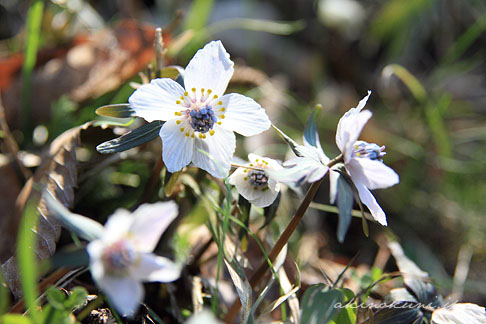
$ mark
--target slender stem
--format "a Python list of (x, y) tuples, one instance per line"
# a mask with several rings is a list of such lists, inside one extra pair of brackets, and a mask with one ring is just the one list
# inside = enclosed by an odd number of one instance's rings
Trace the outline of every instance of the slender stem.
[[(323, 178), (312, 184), (303, 200), (296, 211), (291, 220), (268, 255), (268, 259), (273, 263), (284, 246), (285, 246), (306, 212), (318, 189), (324, 178)], [(265, 275), (268, 268), (268, 263), (265, 259), (251, 277), (249, 281), (253, 289), (255, 288)], [(229, 310), (225, 318), (225, 323), (231, 324), (240, 310), (241, 304), (237, 298)], [(327, 165), (330, 168), (336, 164), (343, 161), (343, 157), (341, 153), (340, 155), (330, 161)]]
[(155, 49), (156, 68), (155, 73), (156, 73), (155, 77), (159, 79), (162, 75), (163, 61), (164, 49), (164, 45), (162, 35), (162, 29), (160, 28), (156, 28), (155, 33), (154, 47)]
[(232, 162), (231, 167), (238, 168), (240, 167), (243, 168), (256, 170), (263, 171), (265, 170), (262, 168), (255, 167), (247, 165), (242, 165), (233, 163)]

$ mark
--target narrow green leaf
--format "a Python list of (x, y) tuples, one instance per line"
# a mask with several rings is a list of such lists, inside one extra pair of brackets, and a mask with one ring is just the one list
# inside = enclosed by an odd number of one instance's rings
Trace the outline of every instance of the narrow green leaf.
[(36, 299), (38, 295), (37, 282), (37, 262), (35, 254), (36, 240), (35, 232), (31, 230), (36, 226), (38, 219), (37, 210), (38, 200), (30, 199), (24, 211), (19, 226), (19, 230), (17, 242), (17, 259), (18, 263), (20, 280), (24, 299), (26, 306), (29, 310), (30, 316), (34, 323), (40, 323), (40, 315), (37, 306)]
[(27, 15), (26, 30), (27, 35), (26, 42), (24, 63), (22, 69), (22, 110), (21, 114), (23, 131), (25, 136), (29, 135), (31, 131), (31, 117), (32, 95), (31, 91), (32, 85), (32, 75), (36, 62), (39, 43), (44, 6), (44, 0), (34, 0), (32, 2)]
[(129, 104), (110, 104), (112, 105), (107, 105), (100, 107), (95, 111), (98, 115), (107, 117), (126, 118), (127, 118), (135, 116), (135, 111), (131, 108)]
[(153, 121), (127, 133), (117, 138), (100, 144), (96, 148), (99, 153), (106, 154), (121, 152), (125, 151), (134, 147), (139, 146), (152, 140), (159, 136), (160, 129), (164, 122), (162, 121)]
[(271, 126), (277, 131), (277, 132), (287, 143), (296, 156), (301, 157), (305, 156), (304, 155), (300, 150), (300, 145), (299, 145), (292, 139), (288, 136), (282, 131), (274, 125)]
[(6, 314), (2, 316), (0, 322), (4, 324), (33, 324), (32, 320), (29, 317), (18, 314)]
[(166, 177), (167, 182), (166, 182), (164, 190), (165, 192), (166, 197), (168, 197), (172, 196), (173, 193), (178, 180), (180, 175), (181, 175), (182, 171), (177, 171), (179, 172), (171, 173), (167, 172)]
[(339, 213), (339, 219), (337, 233), (338, 242), (343, 243), (346, 234), (351, 222), (352, 217), (353, 197), (353, 192), (351, 187), (347, 180), (343, 176), (339, 175), (337, 182), (338, 182), (337, 187), (337, 202)]
[(230, 18), (232, 19), (227, 19), (216, 22), (207, 27), (206, 32), (209, 36), (225, 30), (234, 29), (253, 30), (251, 31), (265, 32), (280, 35), (289, 35), (305, 28), (305, 23), (303, 20), (291, 21), (277, 21), (246, 18)]
[(265, 221), (263, 225), (259, 228), (261, 229), (265, 227), (275, 218), (278, 207), (280, 203), (281, 195), (280, 191), (273, 203), (269, 206), (264, 208), (264, 215)]
[(0, 271), (0, 316), (6, 313), (7, 309), (9, 306), (9, 290), (7, 285), (4, 279), (2, 271)]
[(306, 126), (304, 130), (304, 140), (309, 144), (317, 148), (320, 147), (318, 132), (317, 125), (317, 121), (319, 114), (322, 109), (322, 105), (316, 105), (316, 106), (310, 115), (307, 122)]

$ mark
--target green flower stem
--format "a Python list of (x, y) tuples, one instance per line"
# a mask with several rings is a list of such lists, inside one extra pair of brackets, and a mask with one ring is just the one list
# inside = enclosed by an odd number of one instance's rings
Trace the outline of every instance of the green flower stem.
[[(306, 195), (293, 216), (290, 222), (268, 255), (269, 262), (273, 263), (282, 249), (287, 243), (303, 217), (321, 184), (325, 177), (316, 182), (312, 183)], [(264, 260), (250, 278), (249, 282), (253, 289), (258, 285), (260, 281), (264, 278), (267, 271), (269, 269), (267, 260)], [(241, 305), (240, 300), (237, 298), (229, 310), (225, 318), (225, 323), (232, 324), (240, 309)], [(342, 155), (339, 155), (326, 165), (330, 168), (336, 164), (343, 161)]]

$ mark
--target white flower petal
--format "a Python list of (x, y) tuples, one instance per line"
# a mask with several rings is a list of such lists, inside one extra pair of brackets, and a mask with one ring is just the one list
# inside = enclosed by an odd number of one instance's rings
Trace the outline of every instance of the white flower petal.
[(184, 93), (184, 89), (176, 82), (168, 78), (164, 78), (162, 79), (154, 79), (148, 84), (143, 85), (136, 90), (129, 98), (130, 107), (134, 109), (136, 113), (136, 116), (142, 117), (149, 122), (156, 120), (160, 120), (165, 121), (174, 118), (174, 113), (181, 110), (181, 106), (177, 105), (176, 102)]
[(333, 170), (333, 168), (331, 168), (331, 172), (329, 173), (330, 191), (330, 203), (333, 204), (335, 203), (337, 195), (337, 189), (338, 179), (340, 175), (339, 172)]
[(131, 235), (129, 236), (136, 242), (137, 250), (141, 252), (152, 252), (159, 240), (162, 234), (178, 214), (178, 207), (174, 201), (169, 201), (167, 202), (160, 202), (152, 204), (144, 204), (137, 208), (133, 213), (135, 219), (129, 230)]
[(177, 280), (180, 276), (180, 267), (170, 260), (166, 258), (149, 253), (142, 254), (139, 262), (133, 272), (133, 274), (138, 280), (153, 282), (153, 281), (162, 282), (171, 282)]
[(379, 206), (371, 192), (366, 188), (364, 184), (354, 181), (355, 187), (357, 188), (361, 202), (367, 206), (371, 213), (374, 219), (384, 226), (387, 226), (386, 216), (384, 212), (380, 206)]
[(105, 246), (105, 244), (100, 240), (94, 240), (87, 245), (87, 251), (89, 256), (90, 270), (92, 275), (95, 280), (99, 280), (105, 275), (105, 271), (103, 262), (102, 258)]
[(220, 120), (222, 123), (222, 127), (236, 132), (245, 136), (250, 136), (258, 134), (268, 129), (271, 125), (270, 121), (264, 109), (256, 102), (250, 98), (236, 93), (232, 93), (223, 96), (221, 100), (226, 110), (224, 114), (226, 118)]
[(284, 162), (284, 166), (293, 165), (293, 167), (275, 171), (269, 171), (269, 174), (280, 182), (289, 183), (296, 183), (307, 182), (311, 183), (320, 180), (328, 172), (329, 168), (318, 161), (312, 158), (306, 157), (298, 157)]
[(364, 110), (356, 114), (348, 112), (339, 120), (336, 136), (336, 144), (343, 154), (344, 161), (348, 162), (351, 157), (353, 151), (353, 147), (355, 143), (358, 139), (361, 132), (364, 126), (371, 117), (372, 113), (368, 110)]
[(369, 89), (368, 92), (367, 96), (366, 96), (361, 100), (360, 101), (357, 107), (356, 108), (357, 112), (361, 112), (362, 108), (363, 109), (367, 102), (371, 94), (371, 92)]
[(432, 324), (458, 324), (469, 323), (473, 324), (486, 323), (486, 311), (485, 307), (470, 303), (459, 303), (451, 306), (440, 308), (435, 310), (432, 314), (432, 319), (431, 317)]
[(280, 185), (274, 180), (273, 179), (274, 184), (272, 186), (272, 179), (270, 179), (269, 182), (269, 189), (262, 191), (258, 190), (258, 195), (256, 199), (249, 200), (250, 202), (251, 203), (257, 207), (261, 207), (261, 208), (270, 206), (275, 200), (277, 197), (280, 190)]
[(250, 170), (248, 172), (244, 172), (245, 168), (238, 168), (228, 179), (229, 183), (235, 186), (240, 195), (249, 201), (259, 198), (259, 191), (254, 189), (254, 187), (249, 182), (247, 177)]
[(387, 188), (399, 183), (399, 176), (395, 171), (380, 161), (366, 158), (353, 158), (346, 165), (346, 167), (352, 178), (352, 179), (365, 185), (369, 190)]
[[(215, 177), (222, 178), (227, 176), (231, 167), (232, 157), (236, 146), (234, 133), (221, 127), (214, 125), (214, 135), (206, 134), (206, 139), (201, 139), (196, 136), (192, 161), (194, 165), (206, 171)], [(208, 153), (214, 158), (212, 159), (203, 153), (199, 151), (199, 149)]]
[[(186, 136), (186, 132), (191, 126), (187, 124), (178, 125), (174, 119), (166, 122), (162, 127), (160, 131), (160, 135), (163, 144), (162, 157), (168, 171), (173, 173), (179, 171), (184, 167), (190, 163), (193, 157), (194, 145), (195, 140), (189, 136)], [(185, 127), (185, 131), (180, 132), (182, 127)]]
[(198, 50), (185, 69), (184, 78), (185, 87), (189, 92), (193, 88), (197, 88), (196, 93), (200, 93), (200, 89), (211, 89), (213, 94), (220, 96), (223, 95), (232, 76), (234, 71), (233, 67), (234, 63), (230, 59), (230, 57), (220, 41), (213, 41), (205, 45), (203, 49)]
[(135, 279), (129, 276), (123, 277), (105, 276), (96, 281), (101, 290), (106, 294), (113, 305), (120, 314), (124, 316), (133, 315), (137, 310), (144, 297), (144, 290), (142, 284)]
[(117, 209), (108, 219), (104, 226), (104, 234), (101, 240), (104, 242), (112, 242), (116, 241), (125, 236), (129, 231), (129, 229), (135, 219), (133, 217), (128, 210), (124, 209)]

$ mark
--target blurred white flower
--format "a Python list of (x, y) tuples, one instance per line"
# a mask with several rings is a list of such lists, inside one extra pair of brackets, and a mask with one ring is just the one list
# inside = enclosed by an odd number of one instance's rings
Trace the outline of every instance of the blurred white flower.
[(221, 322), (216, 318), (212, 312), (206, 309), (205, 309), (200, 312), (196, 313), (194, 313), (186, 322), (186, 324), (220, 324)]
[(432, 313), (432, 319), (431, 317), (432, 324), (461, 324), (465, 323), (472, 324), (482, 324), (486, 323), (486, 311), (485, 307), (470, 303), (458, 303), (450, 306), (445, 307), (437, 309)]
[[(175, 172), (180, 170), (191, 162), (196, 166), (207, 171), (213, 176), (221, 178), (227, 176), (231, 166), (231, 162), (235, 147), (235, 136), (233, 131), (245, 136), (251, 136), (262, 132), (270, 127), (270, 122), (263, 108), (251, 98), (233, 93), (223, 95), (233, 74), (233, 63), (230, 59), (228, 54), (220, 41), (212, 41), (197, 52), (185, 69), (184, 78), (185, 89), (176, 82), (168, 78), (154, 79), (149, 84), (143, 85), (130, 96), (129, 102), (136, 115), (150, 122), (156, 120), (166, 121), (160, 131), (163, 147), (163, 160), (169, 172)], [(199, 150), (210, 153), (214, 160), (210, 158)]]
[[(347, 171), (351, 177), (359, 195), (360, 199), (369, 209), (373, 218), (386, 227), (387, 223), (385, 214), (369, 190), (385, 188), (395, 185), (399, 182), (399, 177), (394, 170), (384, 164), (381, 159), (386, 153), (384, 152), (385, 146), (380, 146), (374, 143), (369, 143), (357, 140), (364, 126), (373, 114), (368, 110), (362, 110), (372, 92), (368, 90), (368, 95), (361, 100), (356, 108), (351, 108), (340, 120), (337, 128), (336, 139), (336, 143), (342, 154), (344, 163)], [(335, 174), (330, 177), (331, 183), (331, 188), (335, 187)], [(331, 201), (335, 201), (335, 190), (332, 190)]]
[(105, 225), (102, 237), (89, 243), (87, 247), (90, 260), (90, 268), (92, 276), (96, 283), (107, 296), (118, 312), (124, 316), (128, 316), (134, 314), (144, 297), (143, 281), (171, 282), (179, 278), (181, 268), (169, 259), (151, 253), (158, 242), (160, 237), (178, 213), (177, 205), (173, 202), (160, 202), (153, 204), (144, 204), (131, 214), (128, 210), (119, 209), (110, 217)]
[(245, 165), (251, 167), (258, 168), (259, 170), (250, 168), (240, 167), (230, 176), (228, 180), (230, 184), (234, 185), (239, 193), (252, 204), (258, 207), (266, 207), (272, 204), (278, 195), (280, 189), (280, 185), (274, 177), (268, 171), (278, 172), (279, 170), (283, 170), (282, 166), (275, 160), (268, 158), (259, 156), (255, 154), (249, 154), (248, 158), (250, 162)]

